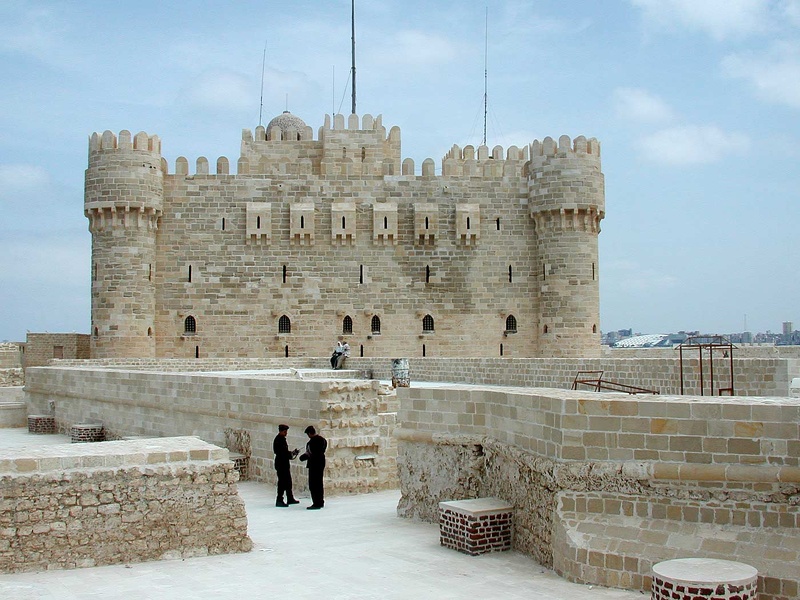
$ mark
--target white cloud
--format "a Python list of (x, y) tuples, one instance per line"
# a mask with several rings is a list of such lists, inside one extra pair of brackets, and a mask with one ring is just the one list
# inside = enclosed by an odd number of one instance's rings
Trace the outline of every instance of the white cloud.
[(444, 36), (416, 30), (406, 30), (395, 33), (379, 51), (371, 53), (371, 60), (378, 63), (383, 60), (387, 60), (393, 63), (398, 63), (406, 67), (412, 66), (416, 67), (438, 65), (450, 62), (458, 56), (457, 46)]
[(741, 37), (766, 30), (770, 15), (770, 0), (629, 0), (633, 6), (642, 9), (645, 19), (658, 26), (665, 27), (683, 26), (692, 29), (703, 31), (716, 40), (721, 40), (732, 37)]
[(751, 52), (730, 55), (723, 60), (723, 67), (726, 73), (732, 77), (743, 79), (751, 85), (759, 97), (771, 103), (787, 105), (796, 108), (800, 108), (800, 44), (795, 43), (777, 42), (766, 52), (759, 54)]
[(253, 83), (245, 77), (237, 73), (220, 70), (210, 70), (202, 73), (190, 82), (185, 89), (185, 97), (192, 105), (202, 108), (216, 110), (241, 110), (252, 109), (259, 90), (253, 88)]
[(641, 139), (637, 145), (646, 159), (652, 162), (670, 165), (686, 165), (714, 163), (729, 155), (742, 153), (749, 148), (749, 139), (746, 135), (736, 132), (726, 132), (715, 126), (684, 126), (664, 129)]
[(637, 88), (617, 88), (613, 94), (613, 100), (615, 111), (620, 118), (640, 122), (654, 123), (672, 120), (675, 116), (671, 107), (659, 97), (643, 89)]
[(0, 164), (0, 202), (10, 202), (20, 196), (30, 197), (31, 195), (43, 192), (49, 187), (51, 180), (48, 172), (40, 166), (27, 164)]

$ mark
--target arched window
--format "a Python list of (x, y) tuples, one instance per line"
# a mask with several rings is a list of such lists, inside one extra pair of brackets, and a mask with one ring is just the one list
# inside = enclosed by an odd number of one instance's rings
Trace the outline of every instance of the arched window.
[(343, 322), (342, 330), (344, 334), (353, 334), (353, 323), (352, 319), (349, 315), (344, 317)]
[(506, 327), (505, 325), (506, 332), (517, 332), (517, 323), (516, 319), (513, 315), (509, 315), (506, 320)]
[(384, 216), (383, 222), (384, 228), (384, 229), (388, 229), (388, 217)]
[(381, 323), (380, 319), (377, 315), (372, 317), (371, 322), (371, 333), (374, 335), (381, 333)]
[(597, 333), (597, 325), (595, 324), (593, 324), (592, 331), (593, 333)]
[(288, 316), (282, 315), (279, 320), (278, 325), (278, 333), (291, 333), (291, 322)]
[(148, 337), (152, 337), (152, 328), (148, 327), (147, 331), (147, 335)]
[(196, 321), (194, 317), (190, 315), (185, 318), (184, 325), (184, 335), (192, 335), (196, 333)]
[(543, 329), (543, 333), (546, 334), (548, 333), (548, 326), (546, 325), (544, 325)]
[(423, 328), (423, 332), (434, 332), (434, 318), (429, 314), (424, 317), (422, 322)]

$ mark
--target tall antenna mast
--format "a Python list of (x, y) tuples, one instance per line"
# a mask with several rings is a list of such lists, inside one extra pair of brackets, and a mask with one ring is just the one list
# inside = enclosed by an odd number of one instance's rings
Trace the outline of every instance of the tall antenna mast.
[(488, 6), (486, 7), (485, 22), (485, 56), (484, 67), (485, 65), (484, 74), (484, 117), (483, 136), (482, 145), (486, 145), (487, 141), (487, 125), (488, 103)]
[(351, 0), (351, 29), (352, 35), (351, 39), (352, 53), (352, 109), (351, 114), (356, 114), (356, 74), (355, 51), (355, 0)]
[(263, 125), (262, 124), (263, 102), (264, 80), (265, 66), (265, 62), (267, 46), (267, 39), (265, 42), (264, 49), (262, 59), (262, 66), (261, 89), (260, 101), (259, 118), (259, 126)]

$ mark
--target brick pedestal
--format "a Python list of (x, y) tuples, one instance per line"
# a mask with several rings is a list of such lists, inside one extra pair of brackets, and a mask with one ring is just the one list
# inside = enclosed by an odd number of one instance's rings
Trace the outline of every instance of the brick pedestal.
[(507, 550), (511, 547), (513, 516), (513, 506), (502, 500), (495, 498), (482, 498), (478, 499), (446, 502), (439, 502), (440, 516), (440, 545), (471, 555), (477, 555), (489, 552)]
[(651, 595), (651, 600), (755, 600), (757, 596), (757, 570), (752, 566), (742, 563), (717, 559), (687, 558), (664, 561), (653, 566), (653, 577)]
[(27, 419), (28, 423), (28, 432), (34, 434), (55, 434), (57, 431), (55, 417), (50, 415), (28, 415)]
[(101, 423), (83, 423), (72, 425), (70, 429), (71, 443), (98, 442), (105, 440), (105, 434), (103, 426)]

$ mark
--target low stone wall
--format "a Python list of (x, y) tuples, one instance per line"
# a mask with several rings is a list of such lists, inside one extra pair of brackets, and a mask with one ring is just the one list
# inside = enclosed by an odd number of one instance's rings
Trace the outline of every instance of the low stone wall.
[(24, 385), (24, 371), (20, 368), (0, 369), (0, 388), (12, 387), (16, 387)]
[[(578, 371), (604, 370), (604, 378), (624, 384), (656, 390), (662, 394), (680, 394), (680, 364), (676, 350), (655, 350), (650, 356), (626, 355), (620, 358), (615, 354), (593, 359), (441, 358), (409, 358), (411, 381), (445, 382), (522, 387), (549, 387), (569, 389)], [(329, 368), (328, 358), (293, 358), (289, 359), (108, 359), (85, 361), (49, 361), (53, 365), (177, 372), (302, 368), (323, 369)], [(800, 358), (776, 355), (759, 357), (734, 358), (734, 388), (736, 396), (788, 396), (792, 377), (800, 377)], [(391, 381), (391, 358), (383, 357), (367, 358), (349, 357), (344, 368), (361, 372), (367, 377)], [(729, 360), (718, 357), (714, 361), (714, 390), (712, 394), (709, 385), (710, 376), (708, 360), (703, 363), (704, 395), (719, 395), (719, 389), (731, 387)], [(684, 361), (684, 394), (700, 395), (700, 372), (697, 358), (686, 357)]]
[(252, 544), (247, 534), (247, 521), (244, 504), (237, 492), (238, 475), (228, 459), (228, 451), (193, 438), (185, 438), (58, 445), (4, 451), (0, 461), (0, 572), (47, 570), (250, 551)]
[[(249, 478), (261, 481), (275, 482), (272, 445), (279, 423), (290, 425), (287, 442), (290, 448), (304, 448), (308, 438), (302, 433), (306, 426), (313, 424), (328, 441), (326, 487), (328, 493), (359, 493), (397, 487), (396, 464), (396, 442), (393, 436), (397, 407), (394, 390), (376, 381), (353, 379), (299, 379), (304, 375), (224, 372), (212, 373), (148, 372), (106, 368), (36, 367), (27, 370), (26, 396), (31, 413), (49, 413), (52, 401), (59, 428), (65, 432), (75, 423), (102, 423), (108, 440), (136, 435), (159, 436), (193, 435), (222, 447), (232, 438), (247, 440), (247, 448), (227, 446), (249, 457)], [(292, 470), (296, 493), (306, 488), (307, 480), (303, 462), (293, 461)]]
[[(723, 526), (740, 522), (766, 535), (750, 537), (750, 545), (724, 544), (729, 559), (746, 562), (754, 552), (764, 559), (761, 585), (791, 591), (796, 580), (787, 575), (787, 566), (800, 560), (796, 546), (773, 556), (769, 539), (798, 540), (800, 492), (800, 400), (787, 398), (734, 398), (639, 396), (547, 389), (481, 388), (451, 385), (398, 389), (400, 403), (398, 465), (402, 494), (398, 514), (435, 522), (438, 502), (492, 496), (509, 502), (515, 506), (514, 547), (576, 581), (648, 590), (650, 565), (671, 556), (658, 545), (640, 545), (637, 560), (622, 564), (613, 552), (600, 553), (597, 548), (580, 548), (585, 531), (571, 545), (555, 538), (561, 526), (557, 510), (560, 495), (586, 493), (613, 495), (617, 505), (637, 506), (636, 516), (652, 520), (669, 511), (675, 529), (685, 525), (688, 531), (699, 523), (708, 528), (707, 538), (719, 537)], [(618, 523), (608, 520), (598, 538), (615, 549), (624, 541)], [(685, 554), (701, 556), (710, 548), (699, 543)], [(764, 530), (773, 527), (771, 538)], [(607, 576), (616, 569), (617, 577)]]
[(25, 395), (22, 387), (0, 387), (0, 428), (24, 427), (27, 423), (27, 407), (25, 401)]

